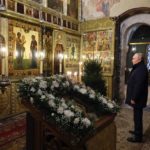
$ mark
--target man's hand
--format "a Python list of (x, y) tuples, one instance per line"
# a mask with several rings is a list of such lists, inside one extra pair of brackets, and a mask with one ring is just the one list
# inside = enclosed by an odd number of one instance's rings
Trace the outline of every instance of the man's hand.
[(131, 100), (131, 104), (133, 104), (134, 106), (135, 102), (134, 100), (133, 100)]

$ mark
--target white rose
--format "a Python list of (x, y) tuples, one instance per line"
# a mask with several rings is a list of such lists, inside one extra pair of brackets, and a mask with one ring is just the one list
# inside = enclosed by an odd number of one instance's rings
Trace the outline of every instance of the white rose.
[(57, 110), (58, 115), (59, 114), (63, 114), (64, 109), (62, 108), (64, 107), (59, 107)]
[(94, 99), (95, 99), (95, 94), (91, 94), (90, 93), (89, 98)]
[(65, 82), (65, 83), (68, 87), (70, 85), (68, 81)]
[(74, 120), (74, 124), (78, 124), (80, 120), (79, 118), (75, 118)]
[(85, 88), (81, 88), (80, 91), (80, 93), (85, 94), (87, 93), (87, 90)]
[(48, 102), (49, 106), (55, 108), (56, 105), (53, 100), (49, 100)]
[(45, 94), (44, 96), (43, 94), (41, 97), (42, 100), (46, 98)]
[(31, 80), (36, 83), (38, 81), (35, 79)]
[(73, 117), (74, 115), (74, 113), (73, 112), (69, 110), (65, 110), (64, 113), (67, 118)]
[(41, 79), (39, 86), (41, 88), (46, 89), (47, 87), (47, 82), (42, 80)]
[(54, 116), (54, 113), (51, 113), (51, 116)]
[(31, 87), (30, 91), (33, 92), (35, 92), (37, 90), (33, 87)]
[(103, 104), (107, 104), (107, 100), (102, 96), (98, 98)]
[(55, 99), (55, 98), (52, 94), (48, 94), (47, 97), (50, 99)]
[(77, 85), (74, 85), (73, 89), (74, 88), (75, 91), (76, 89), (77, 91), (81, 88)]
[(42, 93), (41, 89), (38, 89), (37, 93), (38, 95), (42, 95)]
[(83, 118), (85, 119), (82, 119), (82, 123), (86, 126), (86, 128), (90, 126), (91, 125), (91, 121), (87, 118)]
[(64, 103), (62, 103), (62, 107), (65, 109), (69, 107)]
[(52, 83), (54, 87), (57, 87), (55, 88), (59, 87), (59, 83), (57, 81), (53, 81)]
[(112, 109), (114, 107), (112, 103), (107, 103), (108, 107)]

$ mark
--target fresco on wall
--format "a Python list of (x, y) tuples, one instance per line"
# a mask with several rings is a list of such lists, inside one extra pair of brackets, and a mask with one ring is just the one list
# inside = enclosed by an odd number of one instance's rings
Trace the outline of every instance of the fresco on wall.
[(112, 42), (112, 31), (110, 30), (104, 30), (102, 31), (98, 31), (97, 34), (97, 40), (98, 38), (97, 43), (97, 50), (100, 51), (110, 51), (111, 50)]
[(95, 32), (87, 32), (89, 33), (85, 33), (87, 34), (83, 36), (83, 50), (86, 51), (92, 51), (96, 50), (96, 45), (97, 33)]
[(47, 5), (48, 7), (60, 12), (64, 11), (63, 10), (63, 1), (61, 0), (48, 0), (47, 3)]
[(93, 1), (89, 0), (85, 0), (87, 1), (83, 1), (83, 18), (95, 18), (106, 17), (110, 15), (110, 10), (113, 5), (121, 1), (119, 0), (91, 0)]
[(73, 17), (74, 18), (78, 18), (78, 0), (68, 0), (67, 3), (67, 15)]
[(91, 32), (86, 33), (83, 37), (82, 54), (82, 56), (86, 56), (83, 58), (90, 59), (98, 59), (101, 63), (102, 67), (102, 71), (107, 74), (111, 74), (113, 69), (113, 31), (110, 29), (106, 30), (103, 30)]

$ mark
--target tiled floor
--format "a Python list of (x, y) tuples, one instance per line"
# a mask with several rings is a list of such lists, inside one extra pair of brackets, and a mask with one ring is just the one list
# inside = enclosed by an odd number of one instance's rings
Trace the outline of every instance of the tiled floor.
[[(121, 111), (117, 116), (115, 120), (117, 128), (117, 150), (150, 150), (150, 111), (145, 111), (144, 112), (143, 118), (144, 134), (144, 142), (139, 144), (135, 143), (131, 143), (126, 140), (129, 136), (132, 136), (127, 132), (132, 129), (133, 129), (133, 124), (132, 109), (124, 106), (121, 110)], [(145, 109), (147, 110), (149, 108)]]

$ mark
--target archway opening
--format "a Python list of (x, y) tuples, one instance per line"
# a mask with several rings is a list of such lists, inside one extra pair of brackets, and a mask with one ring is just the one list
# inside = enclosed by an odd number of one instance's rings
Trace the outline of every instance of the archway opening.
[(136, 52), (143, 53), (145, 57), (145, 62), (147, 66), (148, 70), (150, 70), (150, 26), (144, 24), (144, 25), (139, 26), (136, 30), (132, 35), (130, 39), (129, 38), (128, 46), (129, 48), (127, 53), (126, 62), (125, 79), (125, 83), (127, 83), (128, 77), (130, 72), (132, 68), (132, 63), (131, 61), (132, 57)]

